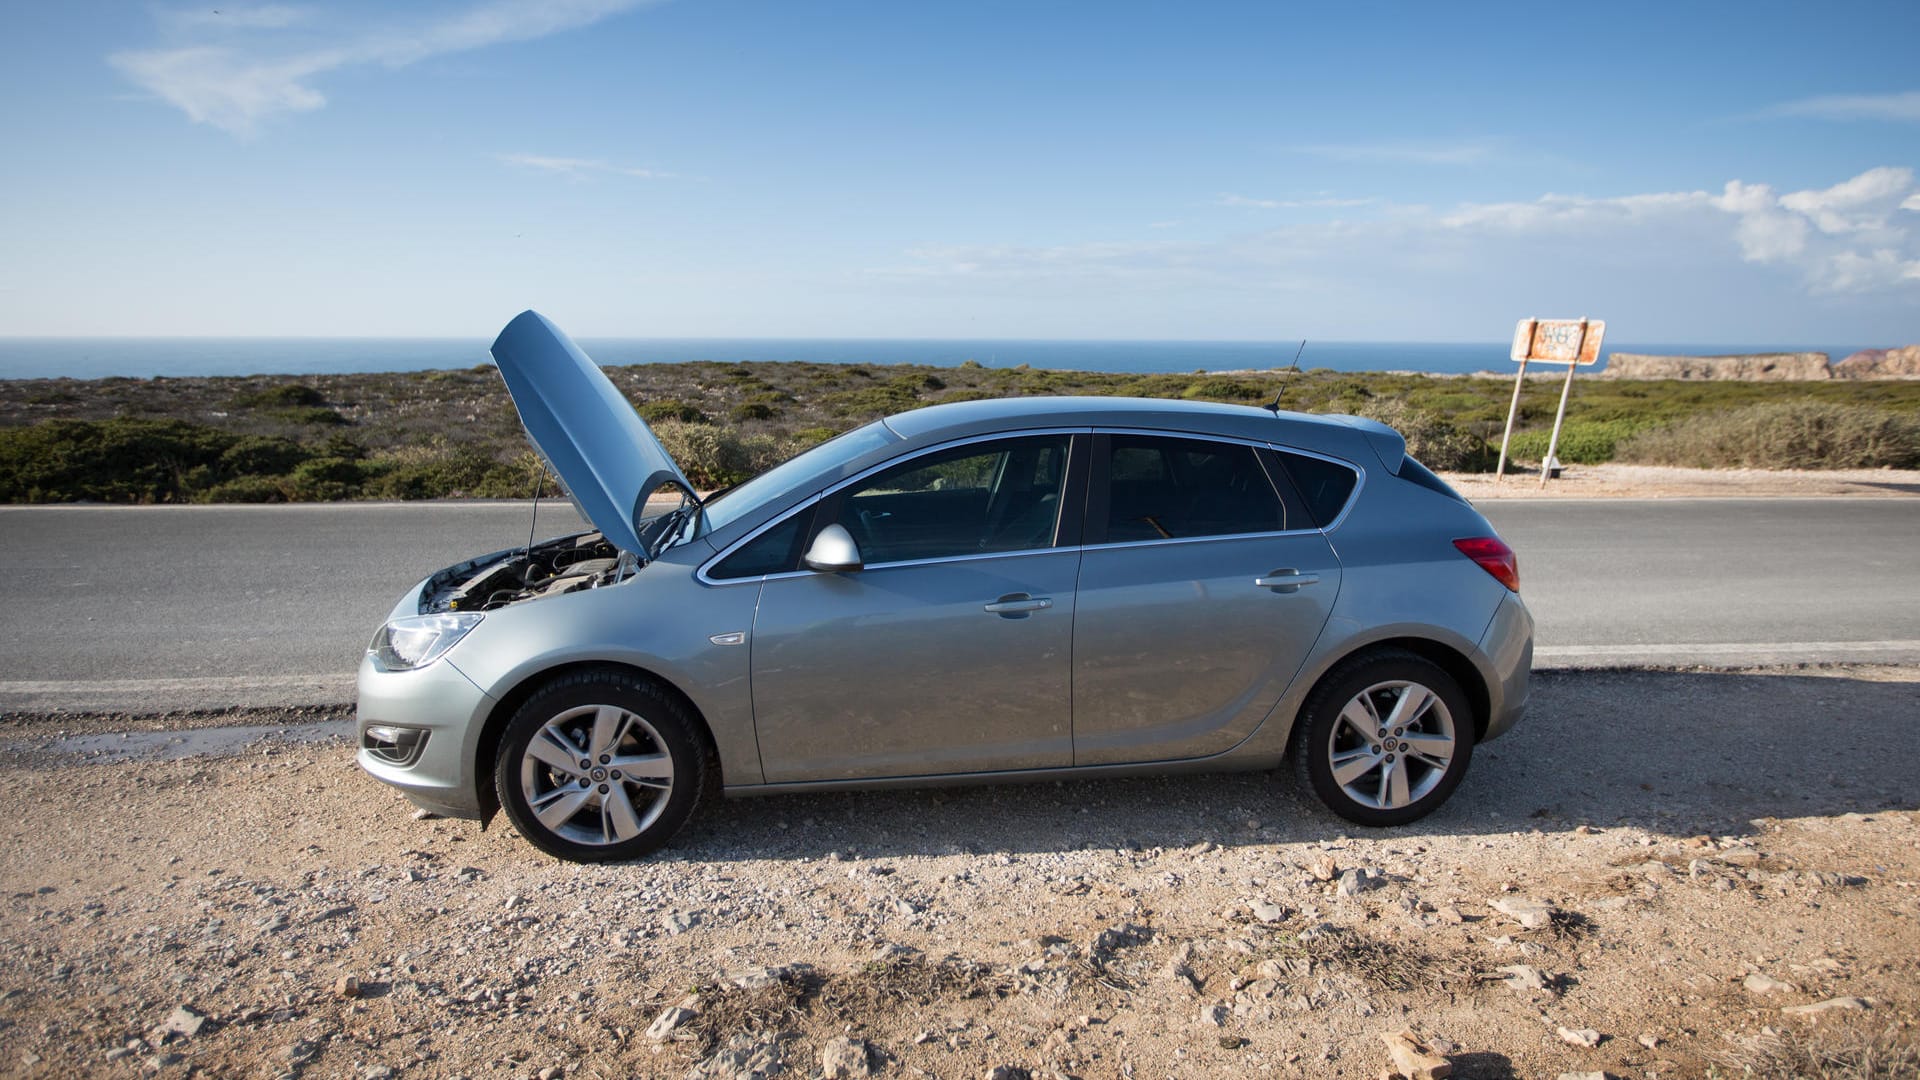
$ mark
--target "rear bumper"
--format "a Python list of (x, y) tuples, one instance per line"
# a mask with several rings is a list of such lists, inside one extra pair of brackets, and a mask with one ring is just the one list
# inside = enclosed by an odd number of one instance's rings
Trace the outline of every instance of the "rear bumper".
[(1509, 730), (1523, 715), (1528, 704), (1534, 640), (1534, 623), (1531, 614), (1516, 594), (1509, 593), (1503, 598), (1480, 643), (1481, 652), (1492, 666), (1493, 684), (1489, 686), (1490, 715), (1481, 741), (1493, 739)]
[[(364, 658), (359, 671), (356, 728), (357, 761), (373, 777), (400, 789), (417, 806), (445, 816), (475, 819), (483, 817), (473, 750), (479, 732), (495, 701), (444, 658), (415, 671), (389, 672), (378, 669), (370, 658)], [(426, 739), (417, 756), (407, 763), (394, 763), (374, 754), (367, 732), (369, 725), (392, 725), (423, 731)]]

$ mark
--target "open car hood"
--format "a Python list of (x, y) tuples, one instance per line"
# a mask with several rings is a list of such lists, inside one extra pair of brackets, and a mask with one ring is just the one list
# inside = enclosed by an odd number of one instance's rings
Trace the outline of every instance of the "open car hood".
[(649, 495), (670, 482), (691, 494), (693, 490), (680, 468), (632, 406), (600, 369), (567, 335), (545, 317), (529, 309), (510, 321), (490, 349), (533, 445), (566, 486), (578, 511), (615, 546), (644, 557), (647, 551), (639, 533), (639, 522)]

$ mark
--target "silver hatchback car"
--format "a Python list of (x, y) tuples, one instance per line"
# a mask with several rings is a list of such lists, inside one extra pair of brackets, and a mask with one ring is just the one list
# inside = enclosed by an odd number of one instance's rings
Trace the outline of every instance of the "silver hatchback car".
[[(1481, 514), (1408, 454), (1398, 433), (1371, 420), (1199, 403), (1111, 398), (1025, 398), (935, 405), (856, 428), (704, 502), (632, 407), (591, 360), (545, 317), (527, 311), (506, 327), (492, 351), (531, 438), (595, 531), (482, 556), (436, 572), (404, 595), (375, 636), (359, 672), (359, 764), (428, 810), (486, 821), (499, 809), (539, 849), (569, 860), (631, 859), (667, 843), (711, 786), (733, 795), (845, 788), (1275, 768), (1290, 756), (1321, 801), (1345, 819), (1377, 827), (1411, 822), (1442, 804), (1464, 777), (1475, 745), (1509, 729), (1526, 705), (1534, 623), (1519, 597), (1516, 559)], [(655, 495), (682, 492), (671, 510)]]

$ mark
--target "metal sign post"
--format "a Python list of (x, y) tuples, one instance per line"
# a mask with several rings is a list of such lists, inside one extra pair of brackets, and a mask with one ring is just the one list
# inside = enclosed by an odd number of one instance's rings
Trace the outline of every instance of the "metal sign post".
[(1563, 363), (1568, 369), (1547, 453), (1541, 467), (1541, 484), (1543, 488), (1550, 472), (1549, 464), (1555, 460), (1575, 368), (1596, 363), (1605, 328), (1605, 321), (1582, 318), (1578, 320), (1554, 320), (1522, 319), (1517, 324), (1510, 355), (1512, 359), (1520, 363), (1496, 469), (1496, 483), (1502, 478), (1524, 381), (1528, 362)]

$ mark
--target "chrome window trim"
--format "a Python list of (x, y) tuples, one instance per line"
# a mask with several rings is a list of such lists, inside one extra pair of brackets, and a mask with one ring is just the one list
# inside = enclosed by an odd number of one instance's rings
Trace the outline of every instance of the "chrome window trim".
[(1356, 483), (1339, 512), (1332, 521), (1318, 530), (1323, 533), (1331, 533), (1342, 524), (1356, 503), (1368, 479), (1368, 471), (1358, 464), (1323, 453), (1279, 443), (1265, 443), (1267, 447), (1277, 453), (1289, 453), (1316, 459), (1346, 468), (1356, 474)]
[[(1052, 435), (1084, 435), (1093, 432), (1090, 427), (1049, 427), (1011, 430), (965, 437), (929, 446), (874, 465), (802, 500), (743, 537), (700, 565), (694, 576), (703, 584), (716, 587), (762, 582), (775, 579), (815, 575), (817, 571), (801, 570), (730, 579), (714, 579), (708, 571), (741, 547), (751, 542), (764, 532), (786, 521), (792, 514), (823, 501), (842, 490), (878, 473), (929, 454), (981, 442)], [(1060, 545), (1049, 547), (868, 564), (861, 570), (998, 558), (1068, 550)]]

